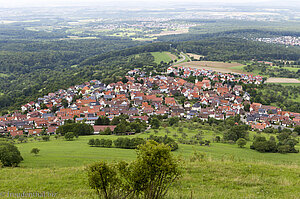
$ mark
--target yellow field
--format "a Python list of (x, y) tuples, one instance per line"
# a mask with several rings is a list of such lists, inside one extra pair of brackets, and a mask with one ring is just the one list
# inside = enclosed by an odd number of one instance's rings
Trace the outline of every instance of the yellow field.
[(211, 61), (190, 61), (192, 62), (187, 62), (180, 64), (176, 65), (178, 66), (182, 66), (187, 67), (204, 69), (209, 70), (213, 70), (217, 72), (228, 73), (242, 73), (247, 74), (247, 73), (237, 69), (235, 68), (243, 66), (242, 64), (234, 62), (232, 63), (217, 62)]
[(300, 80), (292, 78), (268, 78), (266, 82), (267, 83), (300, 83)]
[(195, 59), (200, 59), (200, 57), (205, 57), (203, 55), (199, 55), (191, 53), (186, 53), (189, 57), (193, 57)]

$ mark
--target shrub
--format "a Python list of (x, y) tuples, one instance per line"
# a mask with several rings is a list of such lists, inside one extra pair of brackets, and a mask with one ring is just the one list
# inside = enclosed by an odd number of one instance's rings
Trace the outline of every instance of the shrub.
[(89, 145), (94, 146), (95, 144), (95, 139), (90, 139), (88, 143)]
[(36, 148), (32, 148), (31, 152), (29, 153), (32, 153), (36, 155), (40, 152), (40, 149)]
[(239, 138), (237, 141), (237, 145), (241, 148), (243, 148), (247, 143), (247, 141), (243, 138)]
[(73, 132), (69, 132), (64, 135), (66, 136), (64, 136), (67, 141), (72, 141), (74, 139), (75, 135)]
[(42, 140), (47, 141), (51, 140), (50, 139), (50, 136), (48, 135), (44, 135), (43, 137), (42, 135)]
[(145, 144), (139, 146), (137, 152), (137, 160), (131, 163), (122, 162), (111, 164), (105, 162), (95, 163), (88, 167), (88, 179), (90, 187), (96, 190), (100, 198), (110, 199), (111, 198), (138, 198), (153, 199), (151, 198), (161, 199), (166, 195), (170, 185), (180, 178), (181, 172), (179, 168), (179, 161), (172, 156), (170, 149), (167, 145), (159, 144), (154, 141), (150, 141)]
[(23, 159), (20, 153), (20, 152), (17, 147), (10, 143), (4, 142), (0, 142), (0, 162), (2, 162), (3, 166), (18, 166), (18, 165)]

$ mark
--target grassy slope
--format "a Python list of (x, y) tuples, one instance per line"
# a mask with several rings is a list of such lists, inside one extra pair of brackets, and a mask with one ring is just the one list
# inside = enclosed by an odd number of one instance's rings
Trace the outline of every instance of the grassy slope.
[(166, 62), (170, 62), (172, 59), (168, 52), (154, 52), (150, 53), (154, 56), (155, 62), (155, 63), (159, 64), (161, 61)]
[[(249, 143), (243, 149), (233, 145), (218, 143), (212, 143), (210, 147), (187, 145), (181, 145), (178, 151), (173, 153), (182, 158), (183, 162), (184, 172), (182, 179), (171, 188), (168, 198), (190, 198), (191, 193), (194, 198), (297, 198), (300, 193), (299, 187), (300, 183), (300, 158), (299, 154), (263, 154), (249, 149)], [(85, 166), (92, 162), (99, 160), (105, 160), (109, 161), (120, 160), (125, 160), (129, 161), (135, 159), (135, 151), (124, 149), (110, 149), (90, 147), (86, 144), (90, 138), (107, 138), (116, 139), (118, 136), (94, 136), (79, 137), (79, 139), (74, 141), (65, 141), (61, 138), (55, 140), (52, 136), (50, 142), (28, 141), (30, 142), (17, 145), (24, 157), (24, 161), (19, 168), (8, 168), (0, 169), (0, 192), (44, 192), (58, 193), (58, 198), (96, 198), (93, 191), (89, 189), (86, 177)], [(190, 162), (190, 158), (195, 151), (205, 154), (206, 158), (202, 161), (196, 162)], [(211, 139), (215, 134), (209, 129), (209, 125), (201, 129), (204, 133), (204, 139)], [(147, 137), (151, 134), (160, 135), (165, 135), (165, 130), (161, 130), (157, 133), (151, 130), (148, 134), (135, 135), (139, 137)], [(184, 128), (184, 132), (190, 137), (200, 131)], [(40, 154), (36, 156), (29, 153), (33, 147), (37, 147), (41, 149)], [(169, 128), (169, 137), (175, 134), (180, 135), (177, 128)], [(250, 138), (255, 134), (252, 132)]]

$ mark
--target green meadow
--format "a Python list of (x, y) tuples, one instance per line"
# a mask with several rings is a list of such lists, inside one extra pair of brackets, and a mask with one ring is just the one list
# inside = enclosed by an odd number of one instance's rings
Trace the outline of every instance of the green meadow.
[(162, 62), (161, 61), (165, 62), (169, 62), (177, 58), (176, 57), (176, 56), (171, 54), (171, 53), (165, 51), (163, 52), (151, 52), (152, 56), (154, 56), (154, 60), (155, 60), (154, 62), (158, 64)]
[[(249, 149), (251, 142), (248, 142), (245, 148), (240, 148), (235, 144), (214, 143), (212, 138), (221, 133), (215, 132), (207, 125), (203, 125), (200, 129), (193, 130), (186, 128), (181, 129), (186, 134), (188, 138), (196, 134), (201, 130), (203, 133), (203, 140), (207, 139), (211, 141), (211, 146), (189, 145), (179, 144), (179, 149), (171, 153), (180, 158), (183, 172), (181, 179), (172, 186), (167, 197), (168, 199), (197, 198), (297, 198), (300, 194), (300, 154), (283, 154), (261, 153)], [(11, 192), (15, 193), (26, 192), (47, 192), (56, 193), (58, 198), (97, 198), (95, 192), (89, 188), (85, 169), (90, 163), (102, 160), (110, 162), (122, 160), (131, 161), (136, 158), (135, 150), (111, 148), (91, 147), (87, 144), (89, 139), (94, 138), (108, 138), (113, 140), (123, 136), (106, 135), (108, 136), (96, 135), (90, 136), (81, 136), (73, 141), (66, 141), (61, 137), (57, 139), (52, 136), (49, 142), (35, 140), (30, 137), (27, 143), (20, 143), (16, 144), (25, 160), (16, 168), (4, 168), (0, 169), (0, 182), (1, 180), (0, 192)], [(168, 132), (168, 136), (178, 140), (182, 135), (178, 127), (168, 127), (168, 131), (162, 128), (158, 130), (151, 130), (141, 134), (129, 136), (124, 136), (130, 138), (137, 137), (146, 138), (150, 135), (165, 136)], [(40, 149), (40, 153), (37, 155), (30, 154), (31, 149), (36, 147)], [(256, 133), (250, 132), (250, 140)]]

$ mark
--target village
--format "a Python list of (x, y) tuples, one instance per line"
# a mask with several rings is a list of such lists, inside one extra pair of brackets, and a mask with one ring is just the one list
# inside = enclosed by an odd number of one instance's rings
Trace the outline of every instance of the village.
[[(282, 128), (292, 127), (296, 125), (300, 125), (300, 114), (281, 110), (282, 109), (272, 106), (268, 106), (257, 103), (251, 103), (251, 97), (248, 93), (243, 91), (243, 86), (239, 83), (248, 84), (262, 84), (264, 79), (260, 76), (255, 76), (244, 74), (226, 74), (209, 70), (200, 69), (185, 67), (174, 67), (170, 66), (165, 74), (147, 77), (144, 72), (137, 69), (128, 72), (128, 75), (120, 81), (106, 85), (97, 80), (93, 80), (89, 82), (71, 87), (65, 90), (61, 89), (22, 106), (20, 110), (0, 117), (0, 134), (14, 137), (24, 135), (32, 136), (44, 133), (51, 134), (55, 134), (58, 127), (64, 124), (66, 120), (75, 120), (75, 122), (84, 122), (93, 126), (95, 135), (104, 130), (105, 126), (101, 126), (95, 125), (95, 121), (101, 116), (105, 116), (111, 120), (115, 117), (123, 114), (129, 116), (129, 120), (132, 121), (139, 119), (147, 122), (150, 115), (167, 115), (167, 117), (180, 117), (188, 120), (195, 117), (205, 120), (212, 118), (221, 120), (238, 115), (245, 124), (251, 125), (252, 129), (262, 130), (269, 127)], [(190, 82), (186, 80), (190, 77), (195, 77), (195, 82)], [(110, 126), (111, 130), (114, 130), (115, 126)]]

